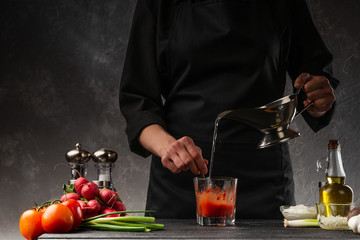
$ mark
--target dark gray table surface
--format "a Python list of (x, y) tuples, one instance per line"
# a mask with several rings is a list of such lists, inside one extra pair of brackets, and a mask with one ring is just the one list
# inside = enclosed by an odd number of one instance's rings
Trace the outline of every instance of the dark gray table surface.
[(360, 234), (356, 234), (349, 230), (342, 231), (326, 230), (319, 228), (284, 228), (281, 220), (237, 220), (235, 226), (220, 227), (212, 226), (201, 226), (196, 224), (195, 220), (173, 220), (157, 219), (155, 222), (165, 224), (165, 230), (146, 232), (124, 232), (102, 231), (79, 230), (64, 234), (45, 234), (40, 237), (40, 239), (121, 239), (342, 239), (360, 239)]

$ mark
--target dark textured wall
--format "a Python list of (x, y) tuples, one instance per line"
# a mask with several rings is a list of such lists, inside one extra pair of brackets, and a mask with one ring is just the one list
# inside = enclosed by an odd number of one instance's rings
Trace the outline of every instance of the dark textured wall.
[[(30, 1), (12, 0), (0, 6), (0, 42), (1, 46), (0, 63), (0, 188), (1, 195), (0, 202), (3, 210), (0, 219), (0, 229), (5, 239), (19, 239), (18, 218), (23, 211), (33, 206), (33, 200), (38, 203), (61, 196), (61, 185), (67, 182), (70, 176), (70, 170), (63, 166), (59, 166), (54, 170), (56, 164), (66, 162), (64, 156), (67, 151), (74, 148), (76, 142), (80, 142), (85, 150), (92, 152), (103, 147), (116, 151), (119, 155), (114, 174), (114, 183), (128, 209), (144, 209), (148, 181), (149, 159), (140, 158), (129, 151), (124, 131), (125, 123), (118, 106), (118, 91), (135, 0), (107, 0), (103, 1), (59, 0), (34, 0)], [(316, 160), (326, 157), (327, 140), (331, 138), (340, 139), (343, 149), (344, 166), (348, 176), (347, 182), (354, 188), (355, 200), (359, 200), (360, 184), (357, 174), (360, 170), (358, 159), (360, 152), (358, 143), (360, 131), (359, 97), (360, 59), (359, 45), (360, 39), (360, 2), (356, 0), (310, 0), (315, 21), (324, 39), (334, 54), (334, 66), (335, 76), (342, 80), (337, 92), (338, 106), (333, 121), (330, 126), (315, 134), (308, 129), (302, 118), (298, 118), (291, 126), (303, 135), (290, 143), (294, 165), (297, 203), (311, 204), (317, 201), (317, 183), (324, 178), (324, 173), (316, 171)], [(90, 163), (88, 178), (93, 179), (95, 175), (95, 167)]]
[(344, 0), (345, 1), (329, 0), (310, 0), (315, 22), (324, 40), (333, 54), (334, 58), (334, 74), (341, 82), (336, 91), (337, 101), (337, 108), (334, 114), (333, 120), (329, 126), (314, 134), (307, 126), (302, 118), (295, 121), (292, 127), (300, 131), (302, 136), (290, 142), (295, 178), (296, 195), (295, 196), (298, 202), (307, 202), (312, 203), (318, 201), (318, 181), (324, 181), (324, 171), (316, 171), (316, 161), (320, 159), (323, 163), (327, 153), (327, 144), (329, 139), (339, 139), (342, 147), (342, 154), (345, 170), (347, 174), (347, 182), (354, 190), (355, 201), (360, 201), (360, 183), (358, 174), (360, 171), (360, 149), (359, 151), (360, 129), (359, 125), (360, 119), (359, 105), (360, 81), (360, 14), (360, 1)]

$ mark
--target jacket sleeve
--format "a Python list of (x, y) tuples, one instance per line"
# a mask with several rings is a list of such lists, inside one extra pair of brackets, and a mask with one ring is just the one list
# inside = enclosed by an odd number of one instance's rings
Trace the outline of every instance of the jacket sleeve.
[[(337, 79), (332, 76), (332, 56), (323, 41), (312, 20), (312, 18), (305, 0), (295, 0), (295, 4), (292, 16), (291, 36), (289, 53), (288, 72), (294, 82), (297, 76), (303, 72), (306, 72), (312, 75), (326, 76), (334, 90), (338, 86), (339, 82)], [(307, 123), (312, 129), (315, 132), (328, 125), (332, 117), (335, 106), (335, 103), (331, 109), (322, 118), (314, 118), (305, 110), (302, 115)], [(303, 101), (307, 98), (303, 92), (299, 97), (298, 106), (300, 111), (303, 107)]]
[(120, 109), (127, 123), (126, 130), (131, 151), (132, 151), (144, 157), (150, 156), (150, 152), (143, 148), (137, 140), (143, 128), (151, 124), (161, 124), (166, 130), (166, 125), (163, 116), (163, 106), (161, 96), (161, 81), (156, 59), (156, 17), (154, 14), (154, 0), (138, 0), (136, 5), (129, 39), (127, 49), (120, 87), (119, 97)]

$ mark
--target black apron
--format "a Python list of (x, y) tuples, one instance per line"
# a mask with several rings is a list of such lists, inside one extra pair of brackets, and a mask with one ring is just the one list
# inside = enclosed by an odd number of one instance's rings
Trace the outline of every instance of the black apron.
[[(212, 137), (215, 119), (220, 112), (231, 109), (260, 106), (282, 96), (285, 84), (285, 73), (283, 59), (284, 50), (281, 45), (267, 1), (261, 0), (182, 0), (176, 6), (168, 44), (168, 62), (169, 80), (164, 84), (165, 100), (165, 115), (168, 131), (176, 137), (190, 136), (202, 150), (204, 158), (210, 160)], [(236, 209), (236, 218), (281, 218), (279, 206), (285, 204), (294, 204), (293, 177), (287, 143), (260, 150), (256, 148), (261, 134), (255, 130), (230, 120), (220, 121), (214, 166), (212, 176), (238, 177), (238, 189)], [(173, 174), (162, 166), (160, 159), (153, 156), (151, 166), (149, 186), (146, 208), (157, 212), (147, 214), (159, 218), (196, 218), (193, 173), (185, 172)]]

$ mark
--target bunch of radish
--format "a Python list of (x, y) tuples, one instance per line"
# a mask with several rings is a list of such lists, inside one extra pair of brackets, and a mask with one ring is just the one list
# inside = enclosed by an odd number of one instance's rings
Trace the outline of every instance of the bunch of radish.
[[(101, 189), (94, 183), (89, 181), (83, 177), (78, 177), (74, 184), (75, 192), (67, 193), (62, 196), (61, 199), (62, 202), (69, 199), (73, 199), (77, 200), (80, 204), (82, 208), (84, 219), (92, 217), (103, 214), (120, 211), (126, 211), (125, 205), (121, 201), (117, 193), (117, 192), (105, 188)], [(113, 215), (109, 215), (106, 217), (118, 217), (118, 213)], [(121, 215), (126, 215), (125, 213)]]

